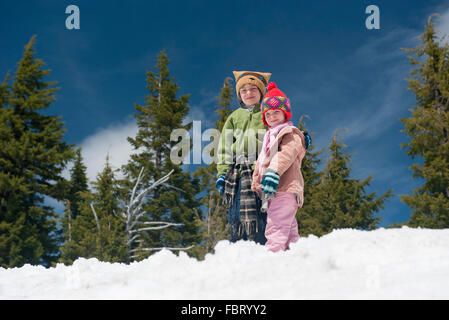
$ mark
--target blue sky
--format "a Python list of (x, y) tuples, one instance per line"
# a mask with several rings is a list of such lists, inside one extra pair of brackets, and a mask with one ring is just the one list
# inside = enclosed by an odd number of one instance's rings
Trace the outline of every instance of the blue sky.
[[(392, 188), (395, 196), (386, 203), (380, 226), (406, 221), (411, 210), (399, 201), (400, 195), (409, 193), (421, 183), (413, 179), (409, 167), (413, 162), (399, 145), (408, 141), (399, 118), (410, 116), (409, 110), (415, 102), (414, 97), (407, 89), (406, 81), (411, 67), (401, 47), (415, 47), (429, 15), (438, 12), (437, 29), (449, 34), (449, 1), (348, 0), (344, 1), (120, 1), (4, 1), (0, 2), (0, 77), (13, 70), (23, 54), (23, 48), (33, 34), (37, 35), (36, 49), (38, 57), (44, 60), (52, 73), (46, 80), (56, 80), (61, 89), (57, 94), (57, 101), (48, 109), (48, 113), (62, 115), (67, 130), (66, 141), (82, 145), (89, 176), (94, 178), (109, 151), (113, 165), (118, 167), (125, 162), (131, 150), (125, 137), (135, 135), (134, 103), (143, 104), (146, 93), (145, 70), (154, 70), (157, 54), (165, 49), (170, 60), (171, 74), (180, 88), (179, 94), (191, 94), (189, 120), (201, 121), (203, 131), (211, 127), (215, 116), (212, 111), (224, 79), (232, 74), (232, 70), (254, 70), (273, 73), (271, 78), (292, 101), (293, 121), (296, 125), (301, 115), (308, 115), (307, 125), (318, 148), (326, 148), (334, 131), (339, 128), (348, 128), (340, 134), (352, 155), (353, 177), (363, 179), (372, 174), (374, 178), (368, 191), (376, 191), (379, 195)], [(365, 26), (365, 7), (373, 4), (380, 8), (380, 30), (368, 30)], [(69, 30), (65, 28), (66, 6), (76, 4), (80, 10), (80, 30)]]

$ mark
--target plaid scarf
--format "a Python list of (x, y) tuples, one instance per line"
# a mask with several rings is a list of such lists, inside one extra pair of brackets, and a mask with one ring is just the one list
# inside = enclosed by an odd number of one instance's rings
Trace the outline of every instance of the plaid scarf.
[(238, 188), (238, 183), (239, 169), (241, 169), (240, 176), (240, 182), (241, 186), (240, 195), (240, 219), (238, 229), (238, 233), (241, 237), (245, 234), (252, 237), (258, 231), (257, 218), (257, 205), (256, 200), (257, 194), (251, 190), (252, 172), (251, 164), (246, 159), (244, 163), (233, 163), (228, 170), (226, 175), (223, 199), (223, 204), (228, 208), (233, 204)]

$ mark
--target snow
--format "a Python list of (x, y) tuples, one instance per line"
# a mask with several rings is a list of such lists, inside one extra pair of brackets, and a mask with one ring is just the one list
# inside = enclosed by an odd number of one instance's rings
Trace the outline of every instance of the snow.
[(225, 300), (258, 299), (270, 300), (311, 299), (449, 299), (449, 229), (434, 230), (404, 228), (398, 229), (379, 229), (372, 231), (359, 231), (351, 229), (336, 230), (323, 237), (310, 236), (292, 244), (289, 251), (273, 253), (262, 246), (250, 241), (240, 241), (236, 243), (222, 241), (217, 244), (214, 254), (207, 254), (205, 261), (199, 261), (182, 252), (178, 256), (167, 250), (163, 250), (140, 262), (128, 264), (100, 262), (96, 259), (77, 259), (71, 267), (60, 264), (53, 268), (27, 265), (20, 268), (0, 269), (0, 300), (11, 299), (144, 299), (198, 300), (221, 299)]

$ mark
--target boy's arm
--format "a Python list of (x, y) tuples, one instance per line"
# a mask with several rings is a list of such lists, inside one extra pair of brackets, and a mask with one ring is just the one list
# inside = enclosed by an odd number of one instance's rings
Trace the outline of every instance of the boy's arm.
[(223, 127), (220, 135), (219, 142), (217, 150), (217, 177), (224, 174), (225, 175), (230, 165), (233, 161), (232, 149), (233, 139), (233, 133), (234, 125), (233, 121), (232, 116), (229, 116), (225, 123)]
[(299, 153), (304, 150), (303, 142), (301, 138), (298, 134), (291, 133), (283, 135), (279, 150), (275, 154), (271, 160), (268, 168), (273, 170), (277, 172), (280, 177), (292, 164), (296, 159)]

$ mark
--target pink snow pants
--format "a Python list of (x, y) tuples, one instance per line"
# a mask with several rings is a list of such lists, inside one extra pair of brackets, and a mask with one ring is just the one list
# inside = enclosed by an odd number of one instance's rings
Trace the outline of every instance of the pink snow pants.
[(268, 200), (267, 223), (265, 233), (267, 240), (266, 245), (270, 251), (276, 252), (280, 250), (285, 250), (289, 248), (289, 244), (295, 242), (299, 239), (298, 226), (295, 216), (298, 208), (297, 195), (290, 193), (278, 193), (274, 198)]

